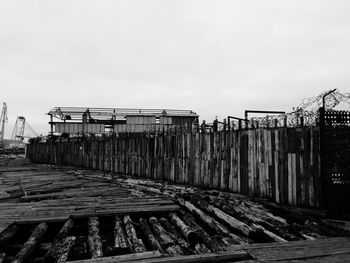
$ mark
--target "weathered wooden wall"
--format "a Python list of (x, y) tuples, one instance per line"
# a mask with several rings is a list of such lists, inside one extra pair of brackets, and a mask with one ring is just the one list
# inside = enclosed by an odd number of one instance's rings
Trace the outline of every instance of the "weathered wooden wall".
[(127, 136), (86, 138), (72, 139), (68, 142), (60, 142), (34, 143), (28, 145), (27, 155), (35, 163), (63, 164), (115, 172), (121, 174), (125, 174), (174, 182), (240, 193), (257, 197), (268, 198), (278, 203), (315, 207), (321, 207), (321, 189), (319, 143), (319, 127), (303, 127), (297, 128), (258, 129), (234, 131), (224, 131), (204, 134), (200, 133), (166, 134), (155, 137), (146, 136), (146, 134), (131, 134)]

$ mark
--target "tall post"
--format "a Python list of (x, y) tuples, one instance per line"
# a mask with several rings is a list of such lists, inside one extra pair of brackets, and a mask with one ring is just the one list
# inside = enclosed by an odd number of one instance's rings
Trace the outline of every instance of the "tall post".
[(111, 149), (112, 147), (111, 158), (111, 165), (112, 179), (114, 179), (115, 173), (115, 139), (116, 135), (114, 131), (113, 131), (112, 135), (112, 139), (111, 141), (112, 145)]
[(205, 120), (203, 120), (202, 125), (202, 133), (205, 133), (206, 131), (206, 124)]
[(321, 176), (322, 196), (322, 207), (328, 208), (327, 205), (328, 196), (327, 187), (327, 181), (325, 167), (325, 153), (324, 140), (325, 120), (325, 107), (320, 107), (319, 110), (320, 124), (319, 122), (320, 130), (320, 137), (319, 135), (320, 141), (319, 140), (320, 146), (320, 166)]
[(213, 131), (216, 132), (218, 131), (218, 122), (216, 118), (213, 123)]
[(50, 135), (53, 136), (53, 117), (51, 113), (50, 116)]

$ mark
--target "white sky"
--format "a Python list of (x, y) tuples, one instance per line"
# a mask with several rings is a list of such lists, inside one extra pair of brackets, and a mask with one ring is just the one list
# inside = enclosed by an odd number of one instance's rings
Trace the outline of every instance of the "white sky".
[(22, 114), (37, 132), (45, 134), (49, 131), (47, 112), (54, 106), (70, 106), (191, 109), (197, 112), (201, 118), (210, 122), (217, 116), (221, 119), (229, 115), (242, 117), (245, 109), (283, 110), (289, 111), (300, 103), (304, 97), (315, 96), (326, 90), (337, 88), (342, 92), (350, 91), (350, 1), (322, 0), (265, 1), (261, 0), (221, 1), (162, 0), (142, 1), (90, 1), (86, 0), (30, 1), (0, 0), (0, 101), (8, 104), (9, 121), (6, 127), (6, 137), (10, 137), (16, 117)]

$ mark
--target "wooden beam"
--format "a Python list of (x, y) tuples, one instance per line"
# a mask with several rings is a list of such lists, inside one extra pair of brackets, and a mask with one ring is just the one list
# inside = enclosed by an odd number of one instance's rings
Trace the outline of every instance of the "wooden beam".
[(102, 247), (102, 243), (101, 239), (99, 235), (99, 221), (98, 217), (89, 217), (88, 222), (88, 245), (90, 254), (92, 258), (98, 258), (103, 256)]
[(47, 230), (48, 227), (46, 223), (40, 223), (34, 230), (27, 241), (25, 243), (20, 251), (16, 255), (11, 262), (12, 263), (20, 263), (24, 262), (28, 258), (42, 238)]

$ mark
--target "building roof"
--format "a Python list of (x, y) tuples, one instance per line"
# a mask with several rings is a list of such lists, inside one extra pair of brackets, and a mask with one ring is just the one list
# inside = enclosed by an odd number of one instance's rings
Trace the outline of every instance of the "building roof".
[(61, 120), (81, 120), (84, 113), (88, 113), (90, 118), (102, 120), (107, 119), (111, 119), (113, 116), (117, 119), (122, 117), (133, 116), (158, 116), (181, 117), (200, 117), (196, 113), (191, 110), (185, 110), (163, 109), (141, 109), (119, 108), (104, 108), (82, 107), (55, 107), (46, 114), (50, 115)]

